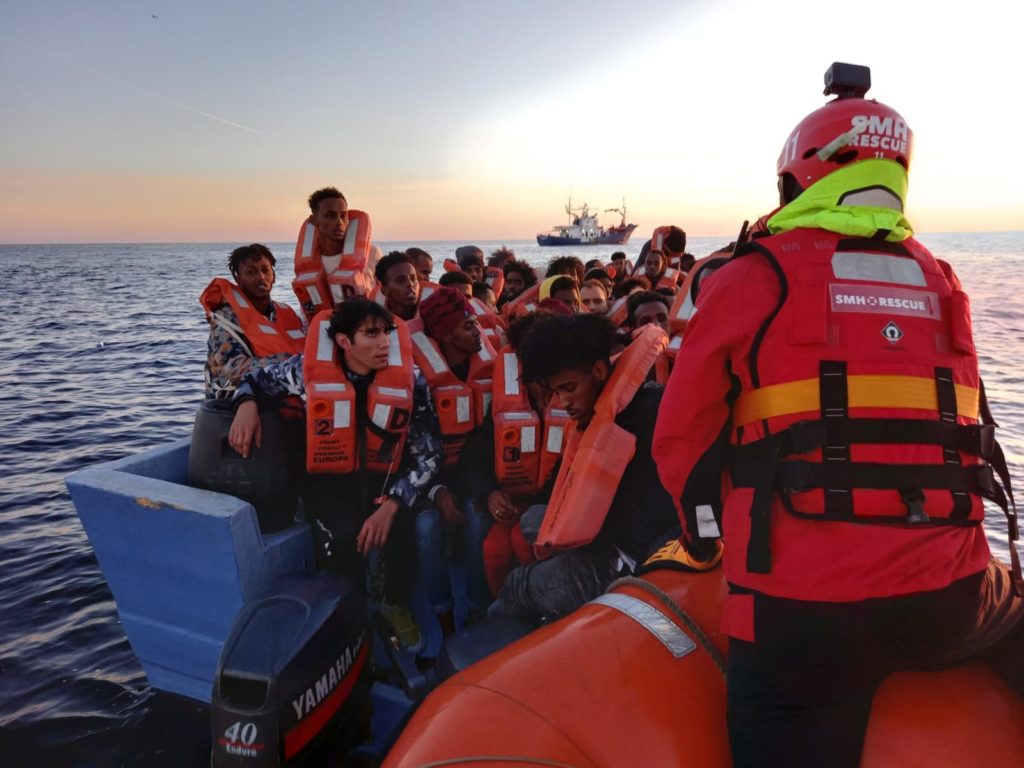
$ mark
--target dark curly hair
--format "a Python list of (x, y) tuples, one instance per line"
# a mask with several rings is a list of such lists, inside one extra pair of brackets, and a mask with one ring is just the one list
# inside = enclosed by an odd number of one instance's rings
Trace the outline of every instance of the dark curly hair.
[(386, 282), (387, 274), (390, 269), (397, 264), (404, 263), (412, 264), (414, 271), (416, 270), (416, 264), (413, 258), (408, 253), (401, 251), (392, 251), (380, 259), (375, 266), (374, 271), (376, 280), (383, 286)]
[(598, 360), (610, 364), (610, 354), (618, 332), (615, 325), (605, 316), (597, 314), (581, 314), (570, 316), (554, 316), (535, 321), (519, 341), (518, 351), (523, 369), (522, 380), (527, 383), (534, 382), (545, 383), (553, 376), (565, 370), (589, 370)]
[(318, 207), (321, 200), (339, 198), (347, 204), (346, 198), (339, 190), (332, 186), (330, 186), (318, 190), (312, 193), (308, 199), (308, 203), (311, 211), (314, 215), (318, 213)]
[(257, 243), (253, 243), (249, 245), (238, 247), (231, 252), (228, 261), (228, 267), (231, 274), (237, 278), (240, 267), (244, 262), (252, 260), (258, 260), (262, 258), (266, 258), (272, 266), (276, 267), (276, 262), (275, 258), (271, 252), (266, 246)]

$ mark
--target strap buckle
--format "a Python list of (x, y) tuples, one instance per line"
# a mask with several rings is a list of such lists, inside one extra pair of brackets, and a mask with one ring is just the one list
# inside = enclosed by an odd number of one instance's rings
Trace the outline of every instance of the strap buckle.
[(904, 523), (908, 525), (920, 525), (930, 523), (930, 518), (924, 510), (924, 504), (925, 498), (923, 492), (919, 489), (900, 489), (899, 493), (903, 502), (907, 508), (907, 514), (904, 518)]

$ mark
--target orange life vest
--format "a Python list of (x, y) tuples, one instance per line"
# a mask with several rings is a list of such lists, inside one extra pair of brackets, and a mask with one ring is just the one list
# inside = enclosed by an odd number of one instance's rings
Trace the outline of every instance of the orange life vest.
[(621, 328), (625, 325), (628, 319), (628, 296), (622, 296), (612, 302), (606, 314), (609, 319), (617, 326)]
[[(289, 306), (273, 302), (276, 318), (274, 322), (254, 307), (240, 288), (224, 278), (214, 278), (200, 296), (200, 302), (205, 309), (208, 321), (223, 326), (255, 359), (280, 354), (298, 354), (302, 352), (305, 338), (301, 320)], [(227, 303), (238, 319), (239, 327), (228, 326), (222, 318), (215, 316), (215, 311), (222, 303)]]
[(686, 326), (695, 309), (695, 302), (704, 279), (726, 263), (731, 257), (731, 252), (721, 253), (717, 252), (696, 261), (686, 276), (681, 288), (677, 293), (669, 313), (670, 342), (666, 352), (670, 360), (674, 360), (682, 344)]
[(508, 345), (498, 352), (494, 364), (492, 386), (492, 416), (494, 424), (495, 475), (501, 488), (514, 497), (526, 497), (534, 495), (545, 487), (561, 455), (565, 440), (565, 429), (570, 420), (567, 412), (557, 407), (554, 397), (545, 408), (543, 422), (532, 405), (525, 385), (520, 382), (521, 368), (517, 355)]
[(679, 287), (680, 283), (685, 278), (685, 273), (675, 267), (668, 266), (662, 274), (652, 290), (665, 289), (671, 290), (674, 294)]
[(497, 267), (489, 266), (484, 269), (485, 276), (484, 280), (491, 288), (496, 298), (500, 297), (504, 289), (505, 279), (503, 270)]
[[(733, 489), (753, 489), (746, 567), (748, 573), (769, 574), (769, 512), (773, 506), (805, 519), (911, 526), (979, 524), (984, 516), (983, 497), (998, 503), (1009, 516), (1013, 535), (1017, 524), (994, 474), (1010, 481), (991, 426), (979, 423), (981, 393), (967, 297), (948, 268), (913, 239), (896, 244), (804, 229), (751, 242), (738, 254), (759, 254), (770, 262), (782, 285), (779, 305), (759, 330), (746, 367), (735, 372), (743, 389), (733, 408)], [(733, 491), (725, 514), (743, 514), (734, 504), (746, 495)], [(779, 541), (789, 558), (800, 555), (792, 543)]]
[(540, 283), (537, 283), (526, 289), (520, 294), (502, 306), (502, 313), (507, 323), (519, 317), (533, 312), (537, 310), (539, 305), (539, 299)]
[(615, 423), (615, 417), (630, 404), (657, 359), (665, 349), (668, 340), (661, 328), (652, 324), (643, 328), (636, 338), (619, 357), (595, 405), (593, 417), (585, 430), (574, 429), (575, 422), (571, 421), (562, 461), (535, 545), (535, 554), (542, 559), (563, 550), (585, 545), (593, 541), (602, 528), (622, 477), (636, 450), (636, 436)]
[[(358, 418), (356, 388), (349, 380), (340, 361), (340, 350), (328, 331), (332, 310), (323, 310), (315, 316), (309, 327), (303, 362), (303, 372), (307, 398), (306, 440), (307, 448), (306, 468), (311, 473), (349, 473), (363, 467), (372, 472), (384, 473), (396, 471), (400, 465), (413, 408), (414, 376), (412, 348), (409, 333), (402, 321), (394, 317), (396, 329), (391, 336), (388, 367), (376, 372), (367, 390), (365, 419)], [(365, 422), (363, 429), (359, 429), (360, 421)]]
[(673, 228), (672, 225), (664, 225), (656, 228), (652, 233), (650, 249), (662, 252), (666, 259), (666, 264), (668, 267), (679, 268), (684, 251), (672, 251), (666, 244), (666, 240), (669, 236)]
[(371, 242), (372, 228), (369, 215), (361, 211), (349, 210), (349, 223), (337, 268), (326, 274), (320, 249), (319, 234), (314, 223), (308, 219), (301, 225), (295, 248), (293, 289), (308, 320), (322, 310), (329, 309), (348, 298), (368, 295), (375, 285), (373, 272), (377, 252)]
[(482, 423), (490, 406), (491, 396), (491, 376), (495, 353), (487, 338), (483, 335), (481, 349), (471, 357), (468, 380), (464, 383), (451, 370), (438, 344), (419, 327), (412, 332), (413, 356), (429, 385), (437, 412), (445, 450), (445, 465), (455, 466), (470, 431)]

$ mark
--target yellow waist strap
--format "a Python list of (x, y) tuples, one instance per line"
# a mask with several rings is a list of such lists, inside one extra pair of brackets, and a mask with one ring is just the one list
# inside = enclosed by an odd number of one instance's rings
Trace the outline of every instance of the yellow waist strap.
[[(852, 375), (847, 378), (848, 386), (848, 408), (888, 408), (938, 410), (936, 386), (934, 379), (910, 376), (886, 375)], [(820, 410), (819, 380), (815, 378), (768, 386), (742, 394), (734, 406), (734, 426), (744, 425), (764, 419)], [(977, 419), (979, 406), (979, 393), (977, 388), (956, 384), (957, 411), (960, 416)]]

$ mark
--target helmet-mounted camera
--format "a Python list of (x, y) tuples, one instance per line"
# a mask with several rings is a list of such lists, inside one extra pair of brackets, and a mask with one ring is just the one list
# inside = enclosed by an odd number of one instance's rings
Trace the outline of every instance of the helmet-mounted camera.
[(840, 99), (849, 98), (863, 98), (871, 86), (870, 68), (866, 66), (838, 62), (834, 62), (824, 74), (824, 96), (835, 95)]

